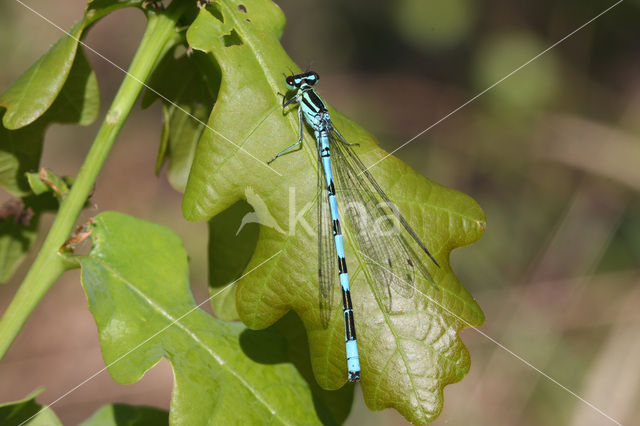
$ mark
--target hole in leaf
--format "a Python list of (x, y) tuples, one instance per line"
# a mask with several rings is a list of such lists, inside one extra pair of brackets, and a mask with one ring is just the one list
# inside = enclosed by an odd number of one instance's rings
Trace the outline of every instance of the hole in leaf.
[(242, 40), (238, 34), (233, 28), (230, 33), (227, 35), (223, 36), (223, 40), (225, 45), (225, 47), (238, 46), (243, 45), (243, 41)]
[(243, 4), (239, 4), (237, 7), (239, 11), (243, 13), (247, 13), (247, 9)]

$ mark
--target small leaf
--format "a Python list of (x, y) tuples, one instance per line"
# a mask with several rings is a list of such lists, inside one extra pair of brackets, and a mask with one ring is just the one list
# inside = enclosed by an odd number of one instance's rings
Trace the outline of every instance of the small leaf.
[(26, 175), (28, 182), (34, 195), (39, 195), (49, 191), (61, 202), (69, 192), (70, 186), (64, 178), (59, 177), (49, 170), (43, 168), (39, 173), (27, 173)]
[[(263, 0), (243, 0), (244, 12), (233, 1), (216, 1), (218, 17), (210, 8), (203, 9), (186, 34), (191, 47), (214, 56), (222, 72), (220, 91), (208, 124), (215, 132), (206, 130), (199, 142), (183, 200), (183, 213), (188, 220), (207, 220), (243, 199), (250, 199), (261, 225), (256, 249), (247, 269), (254, 268), (278, 252), (283, 253), (238, 282), (236, 306), (241, 319), (249, 328), (260, 329), (270, 326), (292, 309), (300, 316), (309, 336), (310, 351), (315, 377), (324, 389), (338, 389), (347, 379), (344, 340), (344, 319), (340, 308), (334, 309), (328, 327), (324, 327), (319, 308), (318, 272), (315, 207), (317, 188), (317, 148), (312, 133), (306, 128), (301, 150), (281, 158), (272, 165), (280, 175), (266, 167), (265, 162), (298, 139), (299, 126), (295, 107), (282, 112), (280, 93), (287, 92), (282, 73), (298, 69), (284, 51), (278, 40), (283, 30), (284, 16), (274, 3)], [(440, 263), (438, 268), (425, 256), (424, 262), (435, 282), (420, 281), (414, 298), (395, 297), (392, 315), (375, 295), (376, 282), (365, 272), (367, 265), (346, 228), (346, 255), (352, 277), (352, 295), (362, 369), (362, 387), (366, 403), (373, 411), (393, 406), (411, 422), (424, 423), (434, 420), (442, 408), (444, 386), (462, 379), (470, 367), (469, 355), (459, 336), (460, 329), (481, 324), (485, 320), (482, 310), (454, 274), (448, 260), (451, 249), (474, 243), (484, 232), (485, 218), (481, 208), (468, 196), (425, 179), (398, 159), (389, 156), (370, 171)], [(369, 133), (329, 107), (333, 123), (349, 141), (358, 143), (357, 152), (365, 165), (372, 165), (386, 156)], [(341, 306), (339, 291), (334, 291), (334, 306)], [(225, 37), (231, 34), (238, 39), (231, 45)]]
[(0, 424), (7, 426), (62, 426), (62, 424), (53, 411), (48, 407), (44, 407), (35, 401), (36, 396), (45, 390), (41, 388), (36, 390), (26, 397), (18, 401), (3, 403), (0, 404)]
[(52, 190), (51, 186), (47, 185), (40, 177), (39, 173), (34, 173), (28, 172), (26, 174), (27, 180), (32, 191), (34, 195), (39, 195)]
[(81, 423), (80, 426), (161, 426), (169, 424), (169, 417), (168, 412), (154, 407), (136, 406), (119, 404), (111, 404), (103, 406), (88, 419)]
[(245, 349), (255, 356), (279, 360), (272, 363), (263, 363), (249, 357), (241, 348), (242, 335), (247, 332), (242, 325), (219, 321), (197, 308), (189, 290), (187, 256), (177, 235), (166, 228), (119, 213), (109, 212), (96, 216), (91, 237), (94, 243), (89, 255), (81, 257), (82, 281), (98, 329), (103, 356), (109, 372), (116, 382), (126, 384), (135, 382), (164, 356), (169, 360), (174, 371), (175, 381), (169, 421), (175, 424), (294, 423), (302, 419), (311, 424), (318, 424), (312, 393), (298, 371), (285, 358), (286, 346), (278, 345), (275, 336), (267, 338), (271, 345), (259, 347), (254, 344)]

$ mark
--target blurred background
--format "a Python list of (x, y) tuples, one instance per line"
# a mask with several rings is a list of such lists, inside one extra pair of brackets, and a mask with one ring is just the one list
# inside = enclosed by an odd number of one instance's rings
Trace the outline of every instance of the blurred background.
[[(640, 424), (640, 120), (640, 0), (626, 0), (395, 153), (428, 178), (471, 195), (484, 208), (489, 224), (480, 242), (452, 253), (452, 268), (484, 309), (487, 319), (482, 331), (612, 417), (625, 424)], [(376, 135), (386, 151), (394, 150), (613, 5), (616, 1), (574, 0), (528, 2), (453, 0), (341, 1), (277, 0), (289, 20), (282, 43), (301, 68), (311, 67), (322, 76), (319, 92), (337, 108)], [(512, 425), (610, 425), (605, 417), (473, 329), (461, 333), (472, 357), (471, 371), (463, 381), (445, 388), (445, 407), (435, 424)], [(104, 367), (93, 320), (88, 313), (77, 270), (64, 275), (39, 305), (0, 367), (0, 401), (17, 400), (41, 385), (47, 388), (38, 401), (48, 403)], [(153, 173), (161, 126), (160, 106), (134, 111), (105, 166), (85, 218), (111, 208), (169, 226), (181, 235), (191, 258), (192, 287), (198, 301), (207, 297), (205, 224), (185, 222), (180, 213), (181, 195)], [(168, 407), (173, 377), (167, 362), (162, 362), (135, 385), (119, 386), (104, 372), (52, 407), (66, 424), (76, 424), (105, 403), (118, 402)], [(60, 37), (60, 32), (14, 0), (0, 2), (0, 90), (4, 89)], [(139, 11), (123, 10), (97, 23), (85, 42), (118, 64), (126, 68), (143, 31), (144, 19)], [(49, 129), (41, 164), (61, 175), (75, 175), (97, 130), (97, 124), (86, 128), (54, 126)], [(83, 0), (25, 2), (65, 29), (83, 14)], [(368, 412), (358, 394), (348, 425), (403, 425), (404, 419), (394, 411)], [(122, 78), (121, 72), (88, 51), (88, 58), (97, 72), (105, 110)], [(0, 310), (6, 307), (33, 259), (31, 255), (8, 284), (0, 286)], [(53, 219), (46, 215), (41, 226), (46, 229)], [(10, 197), (0, 191), (0, 203)]]

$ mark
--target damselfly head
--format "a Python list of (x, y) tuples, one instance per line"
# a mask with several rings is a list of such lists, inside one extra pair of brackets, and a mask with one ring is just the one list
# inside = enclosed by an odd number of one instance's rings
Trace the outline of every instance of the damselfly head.
[(292, 90), (296, 89), (296, 85), (295, 83), (294, 76), (285, 76), (285, 83), (288, 90)]
[(286, 85), (289, 90), (299, 89), (304, 86), (313, 86), (319, 81), (319, 75), (315, 72), (309, 71), (304, 73), (287, 76), (285, 80)]

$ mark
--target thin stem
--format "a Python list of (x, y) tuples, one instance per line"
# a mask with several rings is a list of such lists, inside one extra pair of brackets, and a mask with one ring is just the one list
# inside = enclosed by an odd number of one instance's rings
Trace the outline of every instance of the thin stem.
[(165, 45), (174, 36), (178, 19), (184, 11), (187, 1), (175, 0), (165, 13), (150, 13), (145, 33), (127, 74), (107, 113), (103, 123), (69, 193), (62, 203), (54, 222), (35, 260), (15, 296), (0, 321), (0, 359), (2, 359), (24, 324), (41, 299), (63, 272), (74, 267), (57, 252), (71, 232), (118, 134), (130, 112), (155, 65), (165, 51)]

